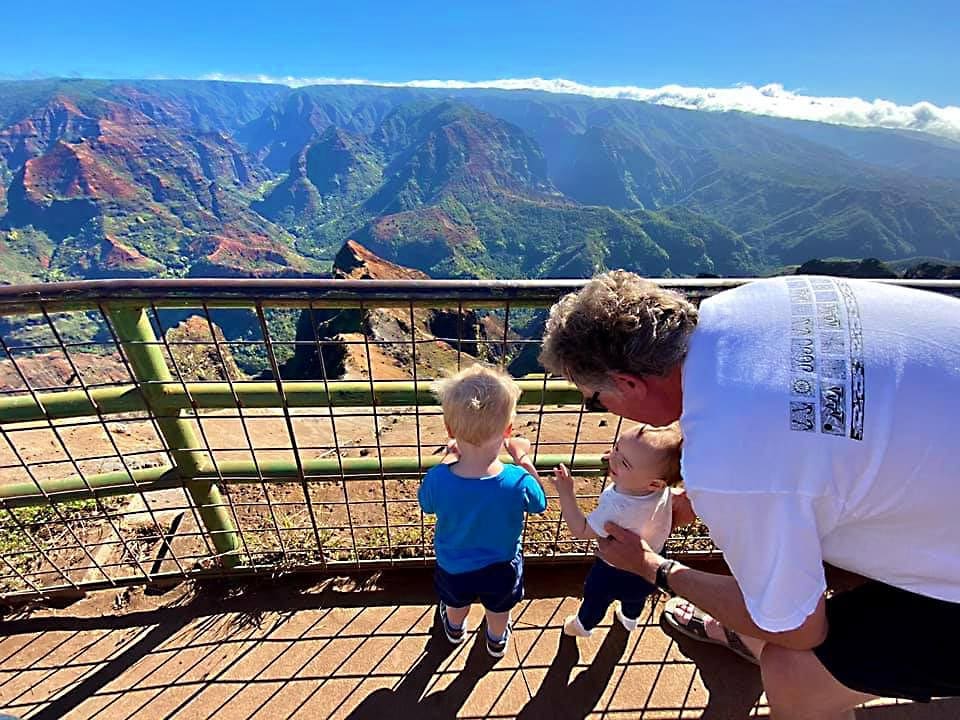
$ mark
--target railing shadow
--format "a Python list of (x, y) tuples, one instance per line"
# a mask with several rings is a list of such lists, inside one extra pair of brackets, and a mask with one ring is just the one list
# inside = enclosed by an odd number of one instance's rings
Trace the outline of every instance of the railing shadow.
[(347, 720), (380, 720), (387, 717), (430, 718), (455, 718), (479, 680), (494, 667), (495, 661), (486, 651), (481, 633), (469, 640), (472, 644), (464, 667), (453, 681), (442, 690), (423, 696), (430, 682), (455, 648), (444, 638), (438, 615), (435, 614), (433, 626), (422, 657), (403, 677), (398, 686), (393, 689), (382, 688), (371, 693), (347, 715)]
[[(410, 568), (394, 571), (378, 571), (317, 579), (317, 575), (285, 578), (279, 586), (277, 580), (263, 578), (241, 584), (230, 582), (209, 582), (198, 584), (194, 593), (169, 606), (120, 614), (103, 613), (90, 616), (29, 616), (0, 621), (0, 639), (16, 636), (68, 633), (71, 638), (90, 633), (128, 631), (129, 643), (114, 656), (88, 663), (79, 658), (77, 666), (90, 665), (67, 691), (55, 694), (49, 701), (37, 697), (35, 691), (29, 701), (14, 697), (13, 712), (28, 712), (41, 720), (64, 717), (91, 697), (109, 695), (107, 707), (97, 711), (97, 717), (113, 717), (122, 698), (108, 687), (138, 663), (152, 654), (165, 652), (163, 646), (180, 632), (189, 631), (192, 637), (184, 640), (185, 648), (196, 644), (193, 640), (219, 625), (215, 642), (204, 643), (202, 662), (220, 643), (253, 634), (264, 637), (302, 611), (403, 606), (407, 605), (430, 606), (436, 602), (428, 568)], [(444, 717), (446, 709), (464, 701), (489, 660), (481, 639), (471, 651), (467, 669), (448, 689), (432, 695), (424, 708)], [(582, 577), (582, 567), (548, 567), (530, 568), (529, 598), (550, 597), (575, 591)], [(440, 644), (429, 640), (424, 658), (402, 683), (402, 692), (396, 702), (407, 702), (417, 688), (422, 691), (450, 647), (445, 638)], [(182, 669), (167, 667), (176, 676), (168, 685), (184, 688), (183, 673), (191, 672), (198, 663), (192, 662)], [(187, 700), (198, 696), (209, 683), (189, 681), (197, 686), (187, 689)], [(35, 672), (39, 656), (19, 673), (11, 670), (8, 679)], [(142, 692), (162, 692), (162, 683), (154, 682)], [(273, 619), (264, 624), (266, 615)], [(168, 659), (160, 665), (171, 665)], [(237, 657), (227, 668), (236, 664)]]
[(189, 615), (182, 614), (178, 617), (172, 614), (165, 617), (136, 641), (96, 671), (88, 675), (66, 692), (51, 701), (37, 713), (31, 715), (32, 720), (58, 720), (66, 716), (83, 702), (113, 681), (118, 679), (137, 662), (158, 649), (162, 644), (184, 628), (191, 619)]
[[(583, 668), (576, 642), (560, 633), (556, 618), (566, 598), (578, 595), (584, 567), (530, 567), (529, 598), (555, 600), (533, 607), (536, 641), (521, 643), (539, 651), (517, 652), (518, 663), (496, 668), (484, 649), (482, 633), (471, 637), (470, 647), (457, 650), (444, 639), (434, 611), (435, 600), (427, 569), (374, 572), (343, 578), (302, 577), (243, 585), (207, 585), (179, 605), (118, 615), (37, 617), (0, 622), (0, 636), (32, 636), (7, 643), (0, 654), (3, 671), (0, 692), (8, 712), (46, 720), (79, 713), (86, 717), (118, 719), (147, 716), (208, 717), (224, 716), (250, 718), (270, 712), (333, 713), (356, 719), (391, 717), (453, 718), (485, 695), (471, 695), (480, 686), (498, 688), (501, 670), (524, 683), (506, 684), (498, 699), (521, 719), (576, 718), (603, 711), (605, 695), (609, 713), (699, 714), (705, 720), (739, 720), (749, 718), (763, 694), (758, 670), (725, 650), (668, 632), (681, 653), (693, 663), (708, 694), (696, 689), (694, 666), (664, 648), (665, 637), (629, 637), (614, 620), (591, 662)], [(960, 716), (960, 699), (858, 709), (858, 720), (943, 720)], [(42, 632), (55, 633), (61, 647), (52, 653), (42, 641)], [(651, 609), (648, 631), (659, 634), (655, 611)], [(506, 692), (508, 687), (520, 692), (524, 686), (532, 696)], [(624, 653), (632, 641), (634, 649), (624, 665)], [(624, 668), (614, 686), (610, 685), (620, 666)]]
[[(165, 623), (182, 616), (193, 619), (207, 615), (236, 614), (241, 616), (237, 622), (258, 623), (257, 618), (266, 612), (286, 613), (332, 607), (351, 608), (378, 606), (431, 604), (436, 602), (431, 568), (407, 568), (394, 571), (372, 571), (341, 576), (300, 575), (283, 578), (258, 578), (247, 582), (215, 581), (198, 582), (193, 596), (179, 604), (150, 610), (129, 612), (121, 615), (16, 617), (8, 620), (0, 619), (0, 637), (41, 632), (94, 630), (138, 627)], [(529, 566), (525, 571), (528, 580), (525, 597), (533, 599), (578, 593), (586, 565), (574, 563), (560, 566), (545, 565)], [(277, 593), (278, 582), (282, 583), (285, 592)]]
[(518, 720), (579, 719), (591, 713), (597, 705), (627, 647), (628, 635), (618, 624), (608, 631), (600, 649), (588, 667), (569, 683), (570, 674), (580, 659), (576, 639), (561, 633), (556, 654), (537, 692), (517, 715)]

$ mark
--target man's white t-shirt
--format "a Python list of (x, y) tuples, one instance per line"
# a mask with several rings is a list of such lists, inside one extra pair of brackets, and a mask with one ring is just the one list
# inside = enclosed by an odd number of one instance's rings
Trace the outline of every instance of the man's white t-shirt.
[(695, 510), (708, 526), (742, 590), (749, 613), (759, 628), (774, 632), (798, 628), (814, 610), (825, 588), (823, 562), (926, 596), (960, 603), (960, 300), (938, 294), (853, 279), (797, 276), (757, 281), (704, 300), (683, 370), (683, 478)]
[(663, 547), (670, 533), (672, 518), (672, 509), (671, 494), (668, 488), (640, 496), (629, 495), (618, 492), (612, 483), (600, 495), (597, 508), (587, 516), (586, 520), (590, 527), (600, 538), (609, 536), (604, 527), (605, 522), (612, 522), (643, 537), (656, 551)]

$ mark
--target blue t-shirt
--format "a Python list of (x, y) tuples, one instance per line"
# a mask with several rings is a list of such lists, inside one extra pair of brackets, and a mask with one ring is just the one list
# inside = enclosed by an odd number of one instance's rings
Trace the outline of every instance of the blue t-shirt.
[(438, 564), (447, 572), (455, 574), (473, 571), (492, 564), (512, 560), (520, 553), (525, 513), (542, 513), (546, 508), (546, 498), (540, 484), (521, 467), (507, 463), (499, 475), (479, 478), (465, 478), (452, 473), (450, 464), (440, 464), (427, 472), (418, 491), (419, 504), (426, 514), (436, 514), (435, 549)]

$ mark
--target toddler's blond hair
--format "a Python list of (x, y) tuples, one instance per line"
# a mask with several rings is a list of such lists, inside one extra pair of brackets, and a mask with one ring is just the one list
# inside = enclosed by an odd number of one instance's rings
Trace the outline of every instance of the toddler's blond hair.
[(451, 377), (437, 380), (431, 388), (442, 404), (444, 419), (453, 438), (474, 445), (481, 445), (497, 437), (501, 437), (513, 420), (521, 389), (511, 377), (501, 370), (477, 364), (461, 370)]

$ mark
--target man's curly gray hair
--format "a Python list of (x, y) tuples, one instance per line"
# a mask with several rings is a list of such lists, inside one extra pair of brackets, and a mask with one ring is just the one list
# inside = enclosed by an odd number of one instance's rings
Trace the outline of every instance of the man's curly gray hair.
[(681, 295), (624, 270), (615, 270), (597, 276), (578, 292), (566, 295), (551, 308), (539, 360), (548, 371), (563, 375), (578, 385), (598, 389), (610, 388), (609, 372), (623, 372), (638, 376), (651, 375), (664, 376), (685, 358), (689, 337), (698, 321), (698, 312), (695, 306)]

